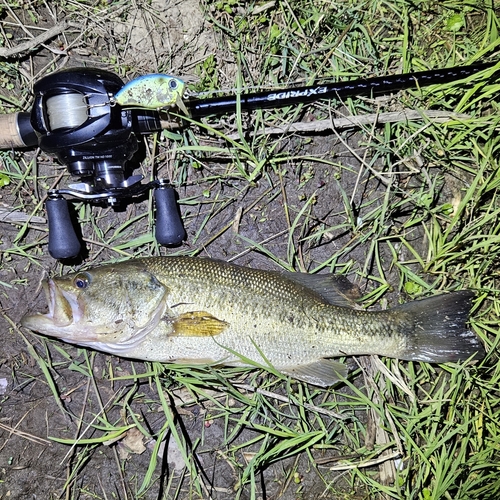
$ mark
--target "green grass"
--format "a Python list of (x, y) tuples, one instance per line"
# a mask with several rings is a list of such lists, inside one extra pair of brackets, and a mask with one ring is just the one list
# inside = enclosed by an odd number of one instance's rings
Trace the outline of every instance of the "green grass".
[[(438, 365), (369, 358), (354, 360), (347, 380), (324, 390), (264, 371), (121, 361), (51, 341), (29, 340), (26, 349), (38, 369), (14, 376), (41, 380), (57, 411), (46, 429), (59, 460), (67, 466), (67, 476), (54, 498), (238, 498), (259, 499), (265, 482), (268, 494), (290, 498), (496, 499), (500, 493), (500, 377), (498, 346), (500, 230), (499, 117), (500, 82), (490, 69), (463, 82), (416, 89), (377, 99), (355, 99), (207, 119), (148, 140), (148, 155), (140, 169), (147, 179), (156, 171), (178, 187), (189, 245), (167, 251), (154, 242), (151, 199), (127, 207), (123, 212), (75, 204), (88, 252), (84, 265), (161, 254), (204, 255), (268, 268), (345, 274), (362, 288), (365, 306), (383, 307), (445, 291), (470, 288), (477, 292), (470, 321), (489, 353), (484, 362)], [(249, 3), (225, 0), (202, 2), (205, 30), (213, 33), (215, 44), (205, 53), (180, 39), (167, 56), (147, 55), (151, 68), (190, 77), (193, 91), (263, 87), (322, 78), (334, 80), (429, 69), (498, 59), (498, 13), (491, 2), (322, 1), (310, 0)], [(69, 31), (60, 44), (75, 45), (70, 62), (114, 70), (126, 79), (146, 72), (124, 36), (97, 43), (104, 29), (123, 24), (131, 34), (130, 4), (119, 2), (110, 4), (74, 1), (49, 4), (68, 15), (77, 10), (103, 19), (79, 38)], [(47, 256), (47, 226), (27, 221), (2, 235), (0, 293), (6, 302), (13, 286), (31, 299), (43, 268), (63, 274), (77, 267), (58, 264)], [(44, 216), (43, 196), (64, 171), (45, 153), (2, 152), (2, 201), (28, 215)], [(30, 81), (62, 66), (67, 56), (43, 48), (22, 60), (0, 61), (0, 103), (5, 113), (30, 108)], [(427, 118), (309, 134), (267, 134), (265, 128), (339, 117), (403, 110), (443, 110), (466, 115), (440, 122)], [(39, 1), (26, 6), (2, 2), (4, 34), (38, 23), (47, 7)], [(139, 429), (148, 448), (142, 455), (119, 458), (123, 437), (130, 429)], [(140, 16), (160, 31), (166, 29), (154, 4), (140, 4)], [(174, 443), (185, 466), (174, 470), (166, 466), (166, 443)], [(119, 484), (112, 492), (92, 471), (102, 466), (102, 457), (108, 457), (106, 470)], [(66, 379), (84, 384), (68, 404)], [(20, 319), (2, 301), (3, 317)]]

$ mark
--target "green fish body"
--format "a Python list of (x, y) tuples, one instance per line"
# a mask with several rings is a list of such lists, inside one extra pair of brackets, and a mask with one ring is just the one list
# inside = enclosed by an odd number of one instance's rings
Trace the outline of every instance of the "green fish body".
[(49, 313), (26, 315), (22, 321), (23, 326), (43, 334), (124, 357), (161, 362), (208, 363), (236, 366), (269, 366), (293, 377), (321, 386), (328, 386), (346, 374), (345, 366), (329, 359), (346, 355), (376, 354), (400, 359), (440, 363), (484, 356), (484, 349), (476, 335), (467, 329), (466, 324), (473, 295), (470, 291), (455, 292), (408, 303), (386, 311), (367, 311), (357, 308), (354, 303), (355, 287), (342, 277), (264, 271), (208, 259), (185, 257), (153, 257), (97, 267), (44, 282), (49, 304)]

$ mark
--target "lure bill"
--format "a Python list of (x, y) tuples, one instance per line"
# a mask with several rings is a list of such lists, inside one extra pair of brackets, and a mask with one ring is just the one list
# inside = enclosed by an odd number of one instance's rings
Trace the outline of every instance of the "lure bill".
[(177, 106), (182, 112), (189, 116), (189, 113), (183, 102), (183, 97), (185, 89), (185, 85), (184, 81), (166, 74), (149, 74), (137, 78), (129, 82), (116, 93), (113, 98), (113, 103), (125, 108), (130, 107), (136, 107), (144, 109), (159, 110), (173, 106)]

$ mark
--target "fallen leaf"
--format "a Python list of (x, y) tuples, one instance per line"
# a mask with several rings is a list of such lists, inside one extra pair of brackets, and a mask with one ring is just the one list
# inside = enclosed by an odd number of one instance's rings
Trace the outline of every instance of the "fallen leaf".
[(127, 459), (130, 454), (141, 454), (147, 449), (143, 441), (145, 436), (137, 427), (133, 427), (126, 432), (123, 438), (118, 444), (118, 452), (121, 460)]

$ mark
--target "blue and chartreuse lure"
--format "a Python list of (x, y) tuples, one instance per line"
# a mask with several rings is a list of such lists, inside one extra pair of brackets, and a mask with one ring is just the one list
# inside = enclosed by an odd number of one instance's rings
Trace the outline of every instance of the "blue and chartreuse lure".
[(175, 106), (188, 116), (188, 111), (183, 102), (183, 97), (186, 85), (184, 81), (166, 74), (150, 74), (136, 78), (125, 85), (117, 92), (113, 98), (114, 103), (126, 108), (131, 107), (137, 108), (158, 110)]

